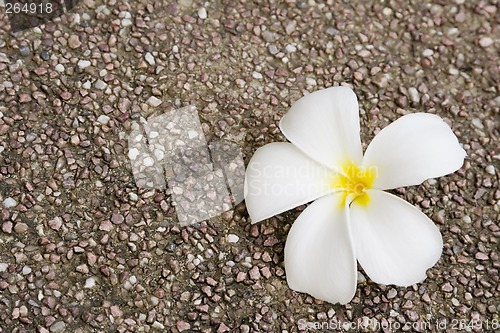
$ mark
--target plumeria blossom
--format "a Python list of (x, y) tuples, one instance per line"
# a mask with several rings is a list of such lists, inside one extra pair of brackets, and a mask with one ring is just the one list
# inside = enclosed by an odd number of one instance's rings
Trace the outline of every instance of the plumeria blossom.
[(439, 116), (423, 113), (406, 114), (376, 134), (363, 155), (360, 138), (359, 109), (356, 95), (349, 87), (331, 87), (307, 95), (295, 102), (280, 122), (280, 129), (289, 141), (272, 143), (258, 149), (250, 161), (245, 176), (245, 194), (246, 204), (252, 224), (314, 200), (299, 216), (290, 229), (285, 247), (285, 265), (287, 281), (292, 289), (332, 303), (346, 304), (353, 298), (356, 291), (358, 261), (370, 279), (379, 284), (409, 286), (424, 280), (428, 269), (436, 263), (441, 255), (443, 242), (440, 232), (433, 222), (417, 208), (384, 190), (419, 184), (428, 179), (452, 173), (462, 166), (466, 154), (449, 126)]

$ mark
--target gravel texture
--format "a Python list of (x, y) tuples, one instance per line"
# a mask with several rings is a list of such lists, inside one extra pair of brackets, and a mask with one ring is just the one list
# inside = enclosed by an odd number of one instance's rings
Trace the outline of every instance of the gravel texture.
[[(383, 323), (382, 331), (435, 332), (495, 331), (499, 318), (499, 172), (499, 4), (496, 0), (412, 1), (227, 1), (81, 0), (69, 13), (32, 29), (13, 33), (3, 7), (0, 17), (0, 332), (302, 332), (314, 322)], [(450, 124), (469, 156), (457, 173), (394, 192), (433, 218), (444, 236), (444, 252), (423, 283), (407, 288), (375, 285), (360, 272), (357, 294), (349, 305), (331, 305), (288, 289), (282, 260), (287, 231), (304, 206), (251, 226), (243, 203), (216, 218), (183, 228), (178, 225), (170, 190), (140, 189), (135, 184), (128, 155), (127, 136), (136, 120), (192, 104), (197, 107), (207, 140), (225, 139), (239, 144), (246, 162), (257, 148), (269, 142), (285, 140), (276, 125), (291, 104), (307, 92), (342, 83), (352, 85), (360, 100), (362, 140), (366, 145), (379, 130), (402, 115), (416, 111), (439, 114)]]

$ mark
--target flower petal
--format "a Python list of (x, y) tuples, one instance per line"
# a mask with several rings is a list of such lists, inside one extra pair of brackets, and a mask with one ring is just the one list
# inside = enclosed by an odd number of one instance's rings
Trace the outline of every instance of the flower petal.
[(285, 247), (285, 265), (287, 281), (291, 289), (309, 294), (317, 298), (333, 303), (346, 304), (352, 299), (356, 291), (357, 275), (356, 263), (349, 228), (349, 219), (347, 207), (343, 207), (338, 204), (341, 199), (341, 193), (334, 193), (318, 199), (306, 208), (293, 224), (288, 235)]
[(355, 93), (349, 87), (340, 86), (329, 88), (311, 93), (303, 97), (294, 103), (291, 108), (283, 117), (280, 123), (280, 128), (287, 139), (316, 161), (333, 169), (347, 160), (359, 165), (362, 158), (362, 151), (360, 139), (359, 110), (358, 102)]
[(416, 208), (407, 202), (391, 194), (377, 190), (367, 190), (370, 197), (368, 205), (364, 206), (357, 204), (355, 200), (350, 207), (351, 226), (356, 256), (363, 269), (374, 282), (382, 284), (394, 284), (400, 286), (408, 286), (424, 280), (426, 276), (426, 270), (431, 267), (437, 262), (441, 255), (443, 243), (439, 230), (429, 218)]
[(459, 144), (458, 140), (448, 125), (439, 116), (423, 113), (414, 113), (402, 117), (380, 131), (368, 146), (363, 159), (363, 167), (376, 167), (378, 174), (372, 188), (387, 189), (420, 184), (427, 179), (442, 176), (458, 170), (462, 165), (466, 154)]
[(316, 199), (332, 191), (329, 180), (332, 176), (332, 171), (314, 161), (290, 143), (276, 142), (267, 145), (258, 149), (251, 159), (247, 167), (245, 178), (245, 197), (247, 209), (253, 223), (254, 223)]

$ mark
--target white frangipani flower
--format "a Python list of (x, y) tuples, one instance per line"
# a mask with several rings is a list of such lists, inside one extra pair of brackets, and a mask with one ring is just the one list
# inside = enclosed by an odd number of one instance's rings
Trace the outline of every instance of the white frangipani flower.
[(440, 232), (433, 222), (419, 210), (405, 201), (382, 190), (420, 184), (425, 180), (454, 172), (462, 166), (466, 154), (448, 125), (439, 116), (423, 113), (416, 113), (403, 116), (379, 132), (372, 141), (363, 156), (360, 139), (359, 110), (356, 94), (348, 87), (333, 87), (309, 94), (294, 103), (280, 123), (280, 129), (291, 143), (279, 142), (269, 144), (257, 150), (248, 165), (245, 182), (245, 199), (250, 218), (255, 223), (300, 205), (316, 200), (306, 208), (291, 226), (285, 248), (285, 266), (288, 285), (293, 289), (332, 303), (348, 303), (355, 295), (357, 279), (357, 260), (371, 279), (376, 283), (409, 286), (425, 279), (427, 269), (433, 266), (441, 256), (443, 242)]

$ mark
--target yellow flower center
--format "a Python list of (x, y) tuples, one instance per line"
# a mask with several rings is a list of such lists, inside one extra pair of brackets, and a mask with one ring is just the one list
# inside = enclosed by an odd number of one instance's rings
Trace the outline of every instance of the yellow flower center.
[(332, 183), (332, 187), (342, 192), (340, 205), (344, 206), (347, 198), (352, 196), (354, 202), (363, 206), (367, 206), (370, 200), (370, 196), (365, 190), (370, 189), (377, 175), (377, 169), (374, 167), (362, 168), (350, 161), (342, 164), (341, 173), (334, 175)]

